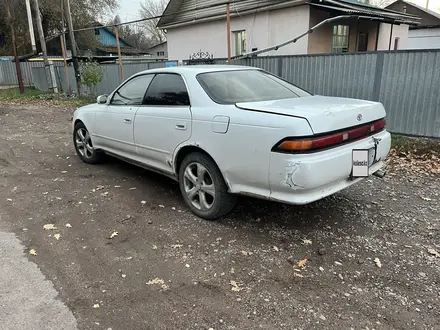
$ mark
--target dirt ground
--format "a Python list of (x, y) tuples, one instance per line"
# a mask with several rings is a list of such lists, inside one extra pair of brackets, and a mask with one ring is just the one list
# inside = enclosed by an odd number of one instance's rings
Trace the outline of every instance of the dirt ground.
[[(440, 248), (440, 175), (414, 175), (393, 170), (384, 179), (372, 178), (333, 196), (307, 206), (297, 207), (245, 198), (241, 199), (232, 214), (219, 222), (208, 222), (197, 218), (187, 211), (175, 182), (144, 170), (110, 159), (103, 165), (93, 166), (82, 163), (75, 155), (71, 139), (71, 109), (30, 107), (0, 108), (0, 230), (14, 232), (28, 249), (36, 249), (37, 256), (29, 255), (59, 292), (59, 297), (73, 312), (81, 329), (127, 330), (136, 329), (382, 329), (440, 329), (440, 255), (434, 255)], [(53, 223), (57, 230), (44, 230), (43, 225)], [(110, 238), (115, 230), (119, 235)]]

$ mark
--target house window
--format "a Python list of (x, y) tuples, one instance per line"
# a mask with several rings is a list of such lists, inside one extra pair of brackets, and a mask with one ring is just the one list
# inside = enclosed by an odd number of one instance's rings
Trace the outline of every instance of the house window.
[(396, 37), (394, 41), (394, 50), (398, 50), (399, 48), (399, 37)]
[(236, 31), (232, 33), (234, 33), (235, 45), (235, 55), (238, 56), (246, 54), (246, 31), (244, 30), (240, 30), (242, 31)]
[(332, 47), (331, 52), (334, 53), (348, 52), (349, 42), (349, 26), (347, 25), (335, 25), (333, 26), (332, 41)]
[(95, 31), (95, 35), (100, 35), (100, 30), (98, 29), (93, 30)]
[(165, 56), (165, 52), (163, 51), (159, 51), (161, 52), (157, 52), (157, 56)]

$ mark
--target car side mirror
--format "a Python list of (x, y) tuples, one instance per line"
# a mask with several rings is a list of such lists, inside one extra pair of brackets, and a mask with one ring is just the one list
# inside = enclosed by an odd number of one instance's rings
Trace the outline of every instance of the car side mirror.
[(108, 98), (108, 96), (106, 95), (101, 95), (97, 97), (97, 103), (100, 104), (105, 104), (107, 102)]

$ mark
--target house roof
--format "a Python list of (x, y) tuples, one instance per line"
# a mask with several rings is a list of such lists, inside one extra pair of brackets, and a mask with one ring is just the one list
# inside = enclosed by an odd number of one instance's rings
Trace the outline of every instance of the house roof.
[(167, 43), (167, 41), (163, 41), (163, 42), (156, 44), (155, 45), (148, 48), (147, 51), (154, 48), (162, 45)]
[(434, 17), (439, 19), (439, 24), (440, 22), (440, 13), (438, 13), (423, 7), (411, 2), (406, 1), (402, 0), (396, 0), (389, 5), (384, 8), (387, 8), (394, 4), (398, 2), (400, 2), (418, 9)]
[[(144, 54), (148, 53), (147, 51), (143, 51), (135, 48), (133, 47), (120, 47), (121, 51), (121, 53), (126, 54), (133, 55)], [(117, 54), (118, 52), (117, 47), (105, 46), (98, 45), (96, 48), (104, 52), (109, 53), (113, 53)]]
[(417, 25), (420, 18), (415, 15), (400, 12), (388, 9), (385, 9), (362, 3), (355, 0), (311, 0), (309, 5), (319, 8), (338, 12), (342, 12), (355, 15), (359, 15), (371, 17), (374, 19), (389, 21), (397, 23), (403, 23), (413, 25)]
[[(230, 0), (230, 17), (240, 16), (249, 13), (254, 13), (260, 11), (266, 11), (281, 8), (297, 6), (306, 4), (319, 7), (324, 10), (333, 11), (337, 11), (357, 15), (369, 16), (375, 18), (397, 21), (401, 23), (416, 24), (419, 18), (417, 16), (365, 4), (356, 0), (283, 0)], [(221, 19), (226, 17), (226, 2), (223, 0), (205, 0), (201, 6), (201, 2), (196, 0), (170, 0), (157, 25), (160, 28), (170, 28), (179, 25), (187, 25), (209, 20)]]
[(200, 20), (205, 20), (209, 19), (213, 20), (225, 17), (226, 15), (226, 3), (230, 2), (230, 16), (233, 17), (242, 15), (251, 12), (261, 11), (292, 6), (293, 5), (305, 4), (307, 0), (232, 0), (228, 1), (222, 0), (207, 0), (203, 1), (197, 0), (170, 0), (161, 17), (157, 25), (160, 28), (166, 28), (178, 24), (192, 24)]

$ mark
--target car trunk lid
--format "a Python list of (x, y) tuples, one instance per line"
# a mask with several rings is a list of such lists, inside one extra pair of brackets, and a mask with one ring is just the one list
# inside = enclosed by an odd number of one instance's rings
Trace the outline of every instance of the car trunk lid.
[(386, 114), (383, 106), (381, 103), (363, 100), (333, 97), (317, 96), (304, 97), (269, 101), (236, 103), (236, 107), (246, 110), (264, 112), (288, 116), (300, 117), (306, 119), (313, 130), (314, 134), (318, 134), (335, 131), (346, 128), (360, 125), (384, 118)]

